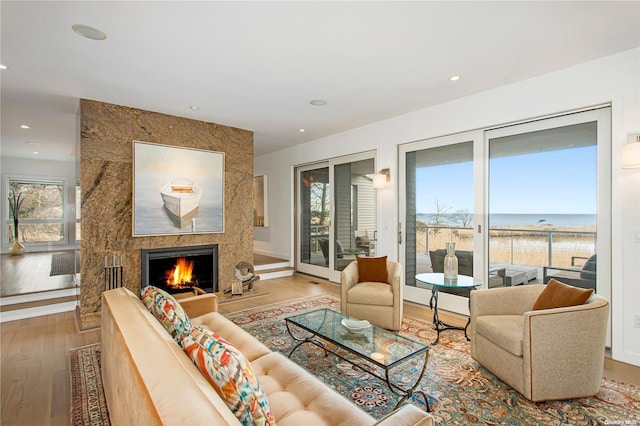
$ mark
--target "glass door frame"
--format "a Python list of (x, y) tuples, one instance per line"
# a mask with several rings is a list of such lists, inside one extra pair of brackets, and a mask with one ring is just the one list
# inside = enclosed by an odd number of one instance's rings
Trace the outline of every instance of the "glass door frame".
[[(295, 206), (296, 210), (295, 219), (295, 266), (297, 271), (311, 275), (320, 277), (336, 283), (341, 283), (341, 271), (335, 270), (335, 261), (336, 257), (335, 248), (336, 247), (335, 238), (336, 213), (335, 210), (335, 166), (365, 160), (373, 160), (374, 164), (373, 174), (378, 168), (376, 151), (365, 151), (367, 152), (358, 153), (329, 159), (315, 163), (295, 166)], [(301, 218), (302, 206), (302, 201), (300, 195), (301, 184), (300, 173), (325, 167), (329, 168), (330, 201), (329, 238), (329, 265), (325, 266), (313, 265), (301, 262), (301, 248), (302, 222)], [(375, 221), (377, 224), (377, 211), (375, 214)], [(377, 202), (375, 202), (373, 207), (377, 209)]]
[[(596, 252), (598, 256), (598, 263), (596, 272), (597, 288), (597, 293), (611, 302), (611, 263), (611, 204), (612, 191), (611, 164), (611, 106), (606, 105), (590, 109), (537, 120), (485, 130), (483, 155), (486, 160), (485, 164), (488, 168), (489, 154), (489, 141), (494, 138), (517, 135), (521, 134), (590, 122), (597, 122), (596, 169), (597, 178), (596, 183), (596, 207), (597, 227)], [(489, 173), (488, 169), (484, 179), (485, 190), (484, 201), (488, 208), (489, 192)], [(487, 232), (484, 238), (484, 248), (486, 254), (489, 250), (489, 236)], [(485, 214), (483, 228), (488, 229), (489, 219)], [(611, 319), (611, 309), (608, 317)]]
[[(296, 270), (307, 274), (322, 277), (328, 277), (328, 267), (316, 265), (302, 262), (301, 244), (302, 228), (302, 209), (303, 209), (301, 197), (301, 173), (324, 168), (329, 168), (329, 185), (331, 182), (331, 168), (328, 161), (324, 161), (317, 163), (295, 167), (295, 200), (296, 212), (295, 219), (296, 223), (295, 242), (295, 248)], [(330, 256), (330, 261), (329, 268), (332, 268)], [(331, 229), (329, 229), (329, 236), (331, 236)], [(332, 219), (330, 214), (330, 223)], [(331, 209), (331, 201), (330, 203), (330, 211)]]
[[(481, 217), (484, 206), (484, 197), (479, 195), (477, 185), (485, 180), (478, 180), (485, 168), (484, 164), (480, 162), (483, 142), (483, 131), (473, 131), (447, 136), (413, 142), (399, 146), (398, 158), (399, 162), (399, 221), (403, 237), (399, 245), (399, 259), (401, 264), (406, 265), (406, 249), (407, 233), (406, 218), (407, 186), (406, 153), (468, 142), (473, 142), (473, 170), (474, 182), (469, 183), (474, 186), (474, 201), (472, 226), (474, 230), (474, 235), (478, 233), (477, 225)], [(439, 308), (462, 314), (468, 314), (468, 298), (442, 292), (439, 295)], [(474, 237), (473, 246), (474, 253), (480, 254), (474, 257), (474, 282), (479, 284), (483, 281), (482, 277), (486, 276), (483, 248), (483, 240)], [(431, 296), (431, 290), (405, 285), (403, 299), (424, 305), (428, 303)]]
[[(398, 181), (399, 221), (402, 234), (406, 236), (406, 175), (406, 153), (415, 151), (473, 141), (474, 197), (473, 217), (474, 241), (474, 282), (480, 284), (488, 282), (489, 233), (484, 231), (489, 227), (488, 211), (489, 201), (489, 139), (497, 137), (593, 121), (597, 121), (597, 180), (596, 184), (597, 204), (597, 248), (598, 258), (597, 281), (603, 284), (598, 287), (598, 294), (611, 301), (611, 187), (611, 105), (600, 105), (592, 108), (509, 124), (446, 136), (416, 141), (398, 146)], [(465, 315), (469, 314), (468, 299), (460, 296), (440, 293), (439, 308)], [(431, 291), (405, 285), (404, 294), (405, 300), (427, 305)], [(400, 263), (406, 264), (405, 244), (406, 238), (398, 245)], [(611, 309), (608, 317), (611, 325)], [(607, 340), (610, 347), (610, 335)]]

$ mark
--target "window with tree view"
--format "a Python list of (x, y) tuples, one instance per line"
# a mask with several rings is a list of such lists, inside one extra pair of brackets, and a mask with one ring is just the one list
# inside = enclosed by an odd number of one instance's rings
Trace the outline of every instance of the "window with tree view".
[[(20, 207), (17, 211), (18, 234), (18, 241), (25, 243), (63, 242), (65, 238), (64, 227), (64, 183), (60, 181), (37, 181), (9, 179), (8, 186), (9, 204), (15, 198), (20, 198), (21, 202)], [(16, 239), (14, 209), (8, 208), (7, 224), (8, 228), (8, 243), (12, 244)]]

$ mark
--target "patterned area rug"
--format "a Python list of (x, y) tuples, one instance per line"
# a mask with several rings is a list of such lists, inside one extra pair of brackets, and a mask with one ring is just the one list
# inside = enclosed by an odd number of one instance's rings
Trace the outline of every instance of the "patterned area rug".
[(70, 350), (69, 356), (71, 383), (71, 411), (72, 425), (77, 426), (106, 426), (110, 424), (101, 378), (100, 366), (101, 344), (94, 344)]
[[(596, 397), (538, 403), (531, 403), (490, 373), (471, 358), (469, 345), (462, 332), (448, 331), (441, 334), (439, 344), (431, 347), (426, 374), (418, 387), (428, 395), (433, 414), (438, 424), (573, 425), (617, 424), (640, 424), (640, 388), (604, 378), (600, 392)], [(397, 397), (388, 390), (385, 383), (363, 372), (352, 369), (351, 365), (331, 355), (324, 357), (323, 351), (311, 345), (300, 345), (291, 358), (338, 392), (351, 400), (374, 417), (381, 418), (394, 407)], [(325, 307), (339, 311), (339, 299), (329, 295), (309, 297), (247, 310), (225, 315), (230, 319), (266, 344), (271, 349), (287, 355), (296, 343), (288, 333), (283, 319), (289, 316)], [(429, 321), (405, 317), (400, 331), (403, 335), (428, 343), (436, 338)], [(408, 362), (398, 368), (393, 380), (407, 383), (416, 378), (421, 364)], [(424, 408), (422, 400), (416, 397), (412, 402)]]
[[(439, 425), (459, 424), (464, 425), (561, 425), (640, 424), (640, 388), (635, 386), (603, 378), (601, 392), (596, 397), (541, 403), (531, 403), (496, 378), (470, 357), (470, 347), (461, 332), (449, 331), (441, 334), (439, 345), (431, 347), (427, 370), (419, 386), (429, 397), (432, 413)], [(348, 363), (340, 362), (333, 356), (324, 357), (323, 352), (310, 345), (303, 345), (294, 352), (292, 359), (376, 418), (382, 417), (392, 409), (397, 399), (386, 387), (383, 382), (365, 373), (353, 370)], [(109, 426), (109, 419), (100, 374), (100, 343), (70, 350), (72, 425)], [(225, 316), (257, 337), (272, 349), (287, 354), (295, 344), (286, 330), (285, 317), (325, 307), (339, 311), (339, 299), (329, 295), (308, 297), (233, 313)], [(429, 321), (405, 317), (402, 326), (401, 334), (428, 343), (436, 338)], [(405, 363), (393, 379), (411, 381), (420, 365)], [(415, 399), (413, 403), (423, 408), (421, 399)]]

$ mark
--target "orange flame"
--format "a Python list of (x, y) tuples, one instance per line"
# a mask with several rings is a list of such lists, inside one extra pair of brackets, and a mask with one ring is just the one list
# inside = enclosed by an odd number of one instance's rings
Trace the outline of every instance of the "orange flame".
[(168, 273), (167, 285), (171, 287), (183, 287), (184, 284), (192, 283), (192, 272), (195, 265), (194, 261), (189, 261), (185, 258), (178, 258), (175, 266), (173, 270)]

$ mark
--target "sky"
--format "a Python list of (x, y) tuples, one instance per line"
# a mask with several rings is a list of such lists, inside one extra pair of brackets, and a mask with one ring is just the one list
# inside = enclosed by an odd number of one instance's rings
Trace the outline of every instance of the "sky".
[[(596, 214), (596, 145), (577, 148), (498, 158), (489, 161), (489, 212), (493, 214)], [(434, 213), (437, 199), (441, 206), (449, 207), (448, 213), (454, 213), (458, 210), (467, 210), (473, 213), (473, 162), (466, 162), (417, 169), (416, 175), (418, 192), (417, 197), (417, 213)]]

